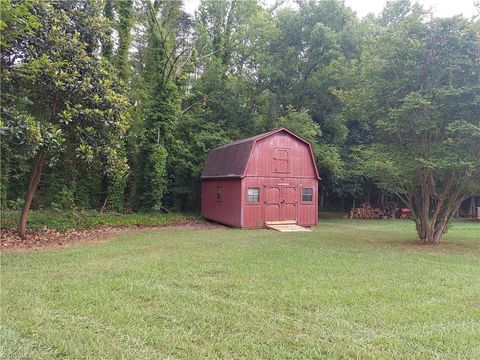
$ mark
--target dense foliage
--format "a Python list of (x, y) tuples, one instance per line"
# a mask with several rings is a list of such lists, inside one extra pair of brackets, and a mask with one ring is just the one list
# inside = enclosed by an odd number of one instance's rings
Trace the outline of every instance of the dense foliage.
[[(293, 8), (279, 2), (269, 9), (256, 0), (203, 0), (193, 16), (184, 12), (182, 0), (76, 0), (59, 2), (0, 0), (1, 8), (1, 173), (1, 208), (31, 208), (133, 210), (196, 210), (199, 206), (199, 176), (209, 150), (235, 139), (285, 126), (312, 142), (322, 177), (320, 206), (342, 204), (371, 198), (372, 193), (403, 200), (415, 211), (425, 214), (417, 223), (421, 239), (428, 237), (422, 221), (441, 236), (461, 200), (479, 189), (480, 25), (478, 18), (439, 19), (407, 0), (391, 1), (380, 15), (360, 18), (340, 0), (298, 0)], [(423, 182), (431, 187), (426, 197)]]
[(480, 38), (477, 24), (458, 17), (447, 19), (428, 19), (427, 14), (420, 8), (405, 2), (387, 6), (380, 19), (380, 26), (374, 32), (375, 40), (364, 52), (358, 68), (358, 86), (343, 93), (346, 113), (354, 114), (374, 129), (374, 143), (355, 147), (353, 156), (360, 173), (376, 180), (379, 185), (395, 193), (411, 210), (421, 241), (427, 243), (437, 243), (463, 200), (480, 190)]
[[(52, 165), (56, 162), (71, 169), (78, 169), (79, 163), (97, 173), (100, 168), (111, 183), (122, 177), (127, 167), (126, 160), (122, 153), (122, 139), (128, 127), (125, 111), (128, 105), (122, 82), (118, 80), (109, 62), (97, 54), (99, 44), (97, 40), (104, 25), (97, 2), (84, 2), (32, 3), (27, 5), (25, 14), (34, 18), (35, 30), (18, 35), (14, 25), (24, 24), (18, 20), (6, 26), (5, 39), (2, 43), (2, 130), (5, 141), (6, 152), (21, 154), (25, 162), (33, 162), (28, 188), (19, 225), (19, 233), (24, 234), (29, 209), (46, 165)], [(68, 189), (73, 178), (66, 171), (61, 179), (64, 183), (60, 190), (68, 197)], [(11, 166), (12, 159), (1, 160), (10, 163), (10, 170), (14, 170)], [(79, 176), (88, 176), (88, 170)], [(17, 4), (11, 4), (13, 10)], [(22, 1), (18, 6), (25, 6)]]

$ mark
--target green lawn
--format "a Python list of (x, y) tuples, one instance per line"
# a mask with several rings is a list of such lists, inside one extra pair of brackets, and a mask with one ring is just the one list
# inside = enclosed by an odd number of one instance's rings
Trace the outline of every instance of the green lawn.
[(113, 242), (81, 245), (56, 250), (3, 254), (1, 260), (2, 306), (1, 358), (180, 359), (198, 358), (293, 359), (313, 358), (438, 359), (480, 359), (480, 223), (458, 222), (450, 229), (443, 245), (432, 247), (416, 245), (413, 224), (408, 221), (360, 221), (331, 219), (322, 221), (313, 233), (280, 233), (264, 230), (148, 231), (124, 235)]

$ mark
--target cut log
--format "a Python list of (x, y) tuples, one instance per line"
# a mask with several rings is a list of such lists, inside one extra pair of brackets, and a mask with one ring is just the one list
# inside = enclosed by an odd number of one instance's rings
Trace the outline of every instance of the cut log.
[(379, 208), (372, 208), (369, 203), (364, 203), (358, 208), (354, 208), (350, 209), (348, 213), (348, 217), (352, 219), (384, 219), (395, 218), (399, 217), (399, 211), (397, 203), (393, 202), (386, 202), (381, 204)]

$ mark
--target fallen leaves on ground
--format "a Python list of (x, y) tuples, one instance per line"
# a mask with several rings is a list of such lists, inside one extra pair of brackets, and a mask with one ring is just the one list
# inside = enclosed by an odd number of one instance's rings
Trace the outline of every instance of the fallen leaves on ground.
[(140, 225), (136, 226), (114, 227), (103, 227), (91, 229), (59, 231), (45, 227), (39, 230), (34, 230), (28, 229), (24, 237), (19, 236), (16, 229), (1, 229), (0, 237), (1, 252), (10, 251), (29, 250), (62, 246), (68, 246), (72, 244), (84, 242), (98, 242), (111, 240), (116, 236), (120, 234), (134, 231), (147, 230), (206, 230), (210, 229), (223, 228), (221, 225), (204, 221), (198, 220), (176, 223), (161, 227), (148, 227)]

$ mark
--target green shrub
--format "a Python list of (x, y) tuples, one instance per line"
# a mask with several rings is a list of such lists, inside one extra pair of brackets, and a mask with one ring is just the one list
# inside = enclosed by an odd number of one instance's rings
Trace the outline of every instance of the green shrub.
[(54, 194), (51, 202), (51, 206), (53, 210), (57, 211), (68, 210), (72, 210), (75, 205), (75, 198), (73, 189), (68, 187), (64, 185), (59, 189), (61, 190)]

